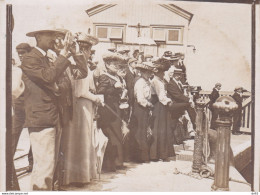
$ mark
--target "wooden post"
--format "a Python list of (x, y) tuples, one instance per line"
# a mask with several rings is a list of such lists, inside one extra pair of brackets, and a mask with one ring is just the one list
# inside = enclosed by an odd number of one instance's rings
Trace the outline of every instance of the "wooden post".
[(203, 114), (206, 103), (205, 102), (203, 99), (199, 99), (196, 103), (197, 116), (196, 119), (196, 133), (194, 141), (194, 148), (193, 159), (192, 172), (197, 173), (199, 173), (202, 165), (203, 163), (203, 137), (204, 139), (203, 130)]
[(231, 97), (227, 96), (221, 96), (223, 97), (219, 97), (213, 105), (213, 109), (214, 109), (218, 110), (219, 116), (219, 117), (216, 122), (217, 126), (217, 145), (216, 150), (215, 171), (214, 182), (212, 186), (212, 189), (216, 191), (229, 191), (229, 166), (230, 158), (229, 160), (230, 154), (230, 139), (232, 120), (232, 114), (234, 110), (238, 107), (234, 100)]

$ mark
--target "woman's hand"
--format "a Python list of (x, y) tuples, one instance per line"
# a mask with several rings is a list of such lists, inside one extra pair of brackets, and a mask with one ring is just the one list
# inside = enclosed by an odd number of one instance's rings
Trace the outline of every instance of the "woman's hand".
[(114, 86), (116, 88), (122, 88), (123, 86), (121, 82), (116, 82)]
[(99, 106), (103, 105), (102, 104), (102, 100), (98, 97), (97, 96), (95, 103), (96, 104)]

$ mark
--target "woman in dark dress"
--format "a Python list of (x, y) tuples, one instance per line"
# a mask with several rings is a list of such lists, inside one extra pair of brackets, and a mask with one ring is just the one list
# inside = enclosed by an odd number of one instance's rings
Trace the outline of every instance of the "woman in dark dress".
[(149, 79), (155, 69), (151, 62), (144, 62), (143, 64), (139, 64), (135, 65), (135, 68), (140, 71), (140, 77), (136, 81), (134, 88), (134, 96), (135, 98), (133, 112), (131, 119), (131, 132), (134, 138), (134, 145), (135, 147), (133, 153), (137, 154), (135, 155), (133, 160), (139, 162), (147, 162), (150, 160), (149, 153), (150, 149), (149, 142), (149, 135), (147, 138), (147, 134), (151, 133), (150, 125), (151, 113), (151, 109), (153, 108), (153, 104), (151, 102), (151, 85)]
[(154, 78), (151, 82), (154, 93), (158, 97), (158, 102), (154, 105), (154, 109), (153, 113), (154, 121), (152, 132), (154, 138), (154, 142), (151, 146), (150, 156), (152, 160), (157, 160), (162, 159), (160, 160), (168, 161), (168, 157), (174, 156), (173, 139), (171, 139), (172, 135), (172, 131), (170, 129), (170, 117), (169, 108), (172, 104), (172, 100), (167, 96), (166, 82), (164, 79), (164, 72), (170, 68), (170, 61), (162, 58), (154, 62), (156, 67), (159, 70), (155, 74)]
[(124, 83), (122, 79), (118, 74), (125, 70), (127, 64), (125, 58), (121, 54), (115, 53), (109, 53), (102, 56), (105, 64), (107, 71), (99, 76), (97, 91), (98, 94), (104, 94), (104, 101), (106, 106), (102, 107), (99, 107), (98, 112), (100, 116), (98, 120), (98, 127), (102, 129), (103, 133), (108, 137), (108, 142), (104, 157), (103, 166), (103, 171), (114, 171), (118, 168), (123, 167), (123, 142), (122, 124), (122, 120), (118, 116), (122, 117), (121, 116), (121, 111), (119, 107), (120, 103), (119, 104), (123, 90), (123, 85)]

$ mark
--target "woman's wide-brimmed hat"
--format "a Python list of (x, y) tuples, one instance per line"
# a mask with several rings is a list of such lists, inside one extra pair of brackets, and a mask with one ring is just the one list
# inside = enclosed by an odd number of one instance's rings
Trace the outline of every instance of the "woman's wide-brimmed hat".
[(108, 63), (111, 62), (118, 62), (118, 63), (122, 65), (120, 66), (127, 66), (127, 60), (124, 56), (120, 54), (115, 52), (116, 53), (110, 52), (105, 53), (102, 57), (104, 62)]
[(157, 60), (153, 62), (156, 68), (160, 71), (167, 71), (171, 66), (171, 61), (167, 59), (163, 58), (161, 58), (157, 59)]
[(99, 42), (97, 38), (93, 36), (85, 34), (85, 33), (80, 32), (76, 34), (78, 35), (77, 38), (77, 42), (82, 43), (84, 43), (89, 44), (93, 46), (97, 44), (99, 43), (97, 42)]
[(68, 31), (69, 30), (63, 29), (47, 29), (43, 30), (39, 30), (30, 32), (26, 34), (26, 36), (31, 37), (35, 37), (36, 34), (45, 33), (51, 33), (55, 34), (58, 33), (56, 34), (60, 33), (65, 35)]
[(145, 70), (152, 71), (153, 72), (157, 72), (158, 70), (152, 62), (142, 62), (144, 63), (136, 64), (135, 67), (136, 69)]

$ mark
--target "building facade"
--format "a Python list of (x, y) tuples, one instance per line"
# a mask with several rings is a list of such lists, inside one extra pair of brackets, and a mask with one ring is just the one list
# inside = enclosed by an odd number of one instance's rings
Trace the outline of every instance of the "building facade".
[(189, 25), (192, 19), (193, 14), (175, 5), (171, 2), (165, 1), (161, 2), (145, 0), (147, 1), (122, 0), (114, 3), (100, 4), (91, 7), (86, 10), (87, 13), (93, 23), (92, 29), (89, 29), (95, 36), (99, 38), (100, 42), (97, 47), (104, 49), (106, 49), (114, 47), (118, 49), (126, 46), (132, 51), (138, 49), (154, 56), (161, 56), (165, 51), (169, 50), (175, 53), (180, 52), (185, 53), (188, 45), (188, 37)]

